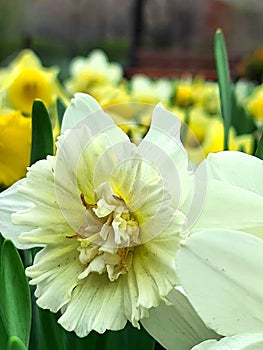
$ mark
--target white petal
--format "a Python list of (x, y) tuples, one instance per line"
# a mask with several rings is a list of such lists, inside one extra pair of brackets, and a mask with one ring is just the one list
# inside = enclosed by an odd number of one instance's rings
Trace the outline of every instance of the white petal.
[(175, 343), (176, 345), (176, 350), (186, 350), (206, 339), (213, 338), (218, 338), (218, 335), (206, 327), (185, 296), (174, 288), (173, 290), (169, 295), (167, 299), (173, 304), (170, 305), (161, 304), (159, 307), (153, 308), (149, 311), (150, 317), (141, 320), (142, 324), (151, 335), (164, 347), (169, 350), (175, 349)]
[(53, 312), (56, 312), (71, 299), (72, 292), (78, 283), (78, 275), (83, 269), (83, 265), (81, 265), (78, 258), (79, 252), (76, 250), (79, 243), (74, 240), (69, 238), (64, 240), (64, 245), (56, 246), (49, 245), (36, 254), (33, 266), (28, 267), (26, 270), (26, 275), (33, 279), (29, 283), (37, 286), (35, 294), (38, 299), (36, 304), (45, 309), (49, 309)]
[(197, 345), (190, 349), (193, 350), (212, 350), (213, 348), (213, 344), (214, 346), (217, 342), (217, 340), (211, 339), (209, 340), (207, 340)]
[(142, 156), (157, 166), (161, 173), (161, 174), (168, 184), (169, 190), (173, 198), (179, 198), (180, 202), (183, 204), (189, 192), (189, 184), (190, 180), (188, 170), (188, 158), (187, 153), (180, 140), (180, 120), (176, 116), (164, 109), (162, 105), (158, 104), (153, 110), (151, 126), (148, 132), (140, 144), (138, 148), (139, 151)]
[[(16, 225), (14, 225), (11, 218), (12, 214), (18, 211), (27, 209), (32, 207), (33, 203), (26, 198), (20, 193), (18, 191), (19, 186), (24, 183), (25, 179), (22, 179), (0, 194), (0, 209), (1, 213), (0, 224), (0, 231), (2, 235), (6, 238), (11, 239), (17, 248), (22, 249), (26, 249), (38, 246), (35, 244), (22, 244), (18, 239), (19, 235), (24, 231), (28, 230), (28, 227)], [(35, 227), (31, 227), (32, 230)]]
[(39, 161), (29, 168), (26, 179), (21, 184), (18, 189), (21, 194), (33, 202), (34, 206), (24, 210), (19, 211), (13, 214), (12, 217), (13, 222), (17, 225), (28, 226), (21, 232), (27, 232), (31, 230), (33, 225), (34, 229), (38, 227), (53, 229), (60, 232), (65, 229), (66, 234), (69, 230), (69, 226), (64, 219), (62, 208), (66, 207), (70, 207), (73, 217), (80, 225), (84, 219), (84, 208), (79, 197), (74, 201), (70, 192), (63, 204), (58, 205), (58, 203), (54, 179), (55, 157), (47, 157), (47, 159)]
[(70, 106), (66, 109), (63, 119), (61, 129), (62, 134), (65, 130), (74, 128), (77, 125), (84, 119), (88, 117), (88, 116), (97, 112), (98, 112), (99, 115), (102, 114), (102, 110), (100, 105), (99, 104), (94, 98), (87, 94), (81, 93), (77, 93), (73, 96), (75, 96), (71, 101), (71, 102)]
[[(110, 182), (110, 175), (117, 163), (133, 155), (137, 147), (126, 138), (123, 142), (119, 142), (114, 136), (110, 136), (106, 133), (101, 133), (92, 138), (89, 138), (89, 127), (83, 124), (79, 129), (72, 129), (61, 141), (57, 153), (57, 160), (55, 170), (55, 184), (56, 196), (58, 204), (64, 217), (74, 230), (78, 230), (79, 226), (83, 223), (84, 204), (79, 200), (82, 194), (87, 204), (93, 204), (96, 202), (95, 193), (96, 188), (104, 182)], [(118, 129), (115, 125), (111, 130)]]
[(98, 103), (94, 98), (87, 94), (81, 93), (76, 93), (73, 98), (70, 105), (67, 109), (64, 115), (61, 128), (62, 133), (70, 129), (80, 128), (81, 126), (86, 125), (89, 131), (86, 136), (86, 143), (88, 143), (91, 139), (94, 136), (101, 133), (105, 133), (108, 135), (112, 142), (116, 143), (129, 140), (127, 135), (113, 122), (112, 118), (103, 111), (101, 107)]
[(125, 305), (123, 305), (123, 299), (120, 278), (114, 282), (110, 282), (106, 274), (100, 275), (93, 273), (88, 276), (82, 283), (80, 282), (74, 290), (70, 300), (58, 322), (68, 331), (75, 331), (79, 337), (85, 337), (92, 329), (100, 333), (104, 333), (107, 329), (116, 330), (123, 329), (127, 321), (127, 320), (124, 314), (125, 310)]
[(194, 308), (207, 326), (213, 329), (220, 334), (227, 336), (247, 332), (257, 332), (262, 331), (263, 323), (263, 296), (262, 292), (263, 288), (263, 241), (252, 235), (236, 231), (212, 230), (207, 230), (192, 234), (182, 245), (177, 254), (176, 261), (177, 273), (182, 286)]
[(122, 69), (120, 65), (116, 63), (111, 63), (108, 69), (108, 73), (109, 77), (113, 84), (117, 84), (121, 79), (123, 74)]
[(160, 304), (160, 300), (166, 300), (166, 297), (173, 288), (178, 282), (175, 269), (175, 254), (179, 246), (180, 237), (179, 233), (181, 229), (181, 224), (180, 220), (184, 222), (183, 218), (176, 217), (166, 230), (157, 238), (145, 244), (135, 248), (133, 260), (133, 270), (134, 268), (137, 283), (138, 295), (138, 305), (147, 308), (155, 307)]
[(233, 185), (261, 195), (263, 196), (263, 183), (262, 179), (263, 173), (263, 161), (255, 157), (242, 152), (229, 151), (225, 151), (209, 155), (206, 162), (209, 178), (214, 178)]
[(197, 231), (205, 229), (216, 228), (231, 229), (244, 231), (253, 233), (263, 237), (263, 218), (262, 214), (263, 210), (263, 196), (259, 195), (254, 192), (241, 188), (219, 180), (214, 180), (208, 179), (206, 196), (204, 202), (200, 201), (199, 204), (203, 209), (200, 216), (197, 220), (192, 229), (192, 231)]
[(92, 51), (87, 58), (86, 61), (89, 65), (93, 67), (97, 70), (104, 69), (102, 68), (108, 67), (109, 63), (108, 62), (108, 58), (104, 51), (99, 49), (96, 49)]
[(203, 211), (194, 226), (192, 231), (197, 231), (209, 228), (222, 228), (240, 230), (250, 232), (263, 237), (263, 218), (262, 214), (263, 210), (263, 161), (256, 158), (245, 154), (241, 152), (219, 152), (221, 153), (209, 155), (208, 159), (199, 166), (207, 169), (207, 178), (206, 199), (200, 198), (199, 203), (200, 207)]
[(194, 347), (192, 350), (262, 350), (263, 348), (263, 333), (247, 333), (245, 334), (240, 334), (230, 337), (226, 337), (217, 342), (216, 340), (209, 340), (202, 343)]

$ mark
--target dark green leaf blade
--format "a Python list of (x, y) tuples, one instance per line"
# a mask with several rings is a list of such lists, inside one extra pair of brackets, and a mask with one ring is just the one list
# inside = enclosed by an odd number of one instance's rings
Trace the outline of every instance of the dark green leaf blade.
[(66, 108), (66, 107), (62, 101), (58, 97), (56, 105), (57, 107), (57, 112), (59, 124), (60, 128), (62, 123), (63, 118)]
[[(9, 337), (7, 333), (7, 331), (4, 324), (3, 324), (1, 316), (2, 312), (0, 309), (0, 350), (1, 349), (5, 349), (7, 345)], [(0, 307), (1, 309), (1, 301), (0, 303)]]
[(153, 350), (155, 345), (155, 341), (146, 331), (142, 326), (140, 330), (134, 328), (129, 322), (124, 329), (119, 331), (108, 331), (103, 334), (99, 334), (93, 331), (88, 336), (84, 338), (80, 338), (76, 336), (74, 332), (67, 333), (68, 349), (81, 350), (87, 350), (85, 349), (94, 350), (113, 350), (121, 350), (125, 349), (132, 350)]
[(258, 144), (255, 154), (255, 156), (262, 160), (263, 160), (263, 131), (262, 131)]
[(231, 103), (232, 113), (231, 118), (232, 124), (236, 131), (238, 135), (249, 134), (254, 133), (257, 129), (257, 127), (253, 119), (253, 118), (245, 108), (245, 107), (238, 102), (237, 99), (234, 89), (233, 89), (231, 97)]
[(216, 66), (218, 78), (220, 97), (221, 113), (223, 118), (224, 126), (224, 149), (227, 150), (228, 148), (229, 135), (229, 131), (231, 124), (231, 90), (229, 70), (227, 54), (224, 38), (221, 30), (219, 28), (215, 34), (214, 49)]
[(15, 336), (13, 336), (9, 338), (7, 350), (27, 350), (26, 346), (25, 345), (21, 340), (21, 339)]
[(43, 102), (38, 99), (34, 101), (32, 111), (32, 136), (31, 159), (31, 164), (32, 164), (41, 159), (45, 159), (47, 155), (53, 155), (53, 138), (51, 121), (47, 110)]
[(39, 319), (40, 329), (40, 338), (41, 350), (48, 350), (52, 349), (61, 350), (66, 350), (65, 337), (66, 332), (57, 322), (56, 314), (53, 313), (48, 310), (43, 310), (45, 309), (38, 308)]
[(0, 286), (0, 317), (3, 325), (8, 335), (8, 337), (15, 336), (19, 337), (26, 346), (28, 346), (30, 334), (31, 322), (31, 307), (30, 292), (27, 279), (25, 275), (23, 264), (17, 251), (13, 244), (10, 240), (5, 240), (2, 246), (1, 257)]

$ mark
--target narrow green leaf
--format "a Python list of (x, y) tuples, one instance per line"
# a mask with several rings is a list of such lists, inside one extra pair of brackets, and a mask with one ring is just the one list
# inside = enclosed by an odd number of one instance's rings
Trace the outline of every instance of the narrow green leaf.
[(58, 98), (57, 101), (56, 105), (57, 107), (57, 113), (58, 117), (59, 125), (61, 128), (63, 118), (66, 108), (66, 107), (61, 100), (61, 99)]
[(229, 71), (228, 61), (226, 48), (224, 38), (221, 30), (219, 28), (215, 34), (214, 49), (216, 66), (218, 78), (220, 97), (221, 114), (222, 114), (224, 125), (224, 149), (226, 150), (228, 149), (229, 135), (229, 131), (231, 124), (231, 91)]
[[(0, 316), (0, 349), (4, 349), (8, 346), (7, 345), (9, 337), (7, 331), (5, 327), (5, 324), (3, 324), (1, 316)], [(0, 302), (0, 309), (1, 307), (1, 300)], [(1, 315), (1, 311), (0, 310), (0, 315)]]
[(30, 293), (27, 279), (25, 275), (23, 264), (17, 251), (12, 242), (8, 240), (5, 240), (2, 246), (1, 255), (1, 265), (2, 267), (0, 273), (0, 315), (1, 321), (9, 337), (14, 335), (19, 337), (23, 341), (26, 346), (28, 346), (30, 333), (31, 321), (31, 306)]
[(258, 158), (263, 160), (263, 131), (262, 131), (258, 144), (255, 154), (256, 158), (257, 156)]
[(139, 330), (135, 328), (128, 323), (123, 330), (117, 331), (108, 331), (103, 334), (99, 334), (95, 332), (91, 332), (87, 337), (83, 338), (79, 338), (73, 333), (67, 333), (68, 346), (68, 350), (74, 349), (75, 350), (82, 350), (86, 349), (93, 350), (113, 350), (121, 350), (125, 349), (132, 350), (154, 350), (155, 340), (142, 328)]
[(53, 140), (52, 127), (49, 115), (47, 110), (44, 104), (41, 100), (35, 100), (33, 104), (32, 113), (32, 137), (31, 160), (31, 164), (32, 164), (41, 159), (45, 159), (47, 155), (53, 155)]
[(26, 346), (25, 345), (21, 340), (21, 339), (16, 336), (12, 336), (11, 338), (10, 336), (8, 343), (7, 350), (27, 350)]
[(232, 124), (236, 131), (238, 135), (246, 134), (250, 134), (257, 130), (257, 127), (254, 121), (252, 116), (246, 110), (244, 106), (240, 104), (237, 100), (235, 91), (233, 89), (231, 96), (231, 105), (232, 111), (231, 118)]
[(64, 330), (57, 322), (56, 314), (53, 313), (48, 310), (43, 310), (45, 309), (38, 308), (39, 317), (40, 325), (40, 338), (41, 350), (48, 350), (52, 349), (61, 350), (66, 350), (65, 338), (65, 334), (66, 332)]
[[(4, 238), (1, 234), (0, 232), (0, 250), (1, 252), (2, 245), (4, 241)], [(1, 267), (1, 258), (0, 260), (0, 269)]]

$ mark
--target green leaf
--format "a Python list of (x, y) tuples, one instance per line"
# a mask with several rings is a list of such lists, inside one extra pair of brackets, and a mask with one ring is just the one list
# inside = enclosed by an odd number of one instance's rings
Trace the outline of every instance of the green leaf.
[[(1, 234), (0, 232), (0, 253), (1, 251), (2, 245), (4, 242), (4, 238)], [(1, 268), (1, 258), (0, 260), (0, 270)]]
[(262, 270), (263, 272), (263, 240), (250, 234), (238, 231), (218, 229), (197, 232), (191, 235), (181, 246), (176, 256), (176, 267), (179, 280), (189, 300), (201, 318), (208, 327), (213, 329), (218, 333), (225, 336), (231, 336), (235, 334), (249, 332), (261, 332), (263, 328), (263, 299), (262, 295), (263, 285)]
[(38, 99), (34, 101), (32, 111), (32, 142), (31, 155), (31, 159), (30, 163), (32, 164), (41, 159), (45, 159), (47, 155), (53, 155), (53, 140), (52, 127), (49, 115), (47, 110), (43, 102)]
[(52, 349), (61, 350), (66, 350), (65, 337), (66, 332), (57, 322), (56, 314), (53, 313), (48, 310), (43, 310), (45, 309), (38, 308), (39, 319), (40, 329), (40, 338), (41, 350), (48, 350)]
[(218, 78), (220, 97), (221, 114), (222, 114), (224, 125), (224, 150), (228, 150), (229, 131), (231, 124), (231, 91), (229, 71), (228, 61), (226, 48), (224, 38), (221, 30), (219, 28), (215, 34), (214, 49), (216, 66)]
[(94, 350), (113, 350), (121, 350), (125, 349), (132, 350), (153, 350), (154, 348), (155, 341), (143, 328), (139, 330), (135, 328), (128, 323), (124, 329), (119, 331), (108, 331), (103, 334), (99, 334), (95, 332), (91, 332), (87, 337), (83, 338), (79, 338), (73, 333), (67, 333), (68, 349), (81, 350), (85, 349)]
[(168, 296), (168, 300), (173, 304), (169, 306), (164, 304), (150, 310), (150, 317), (141, 320), (142, 324), (151, 335), (161, 344), (167, 349), (173, 350), (176, 343), (176, 350), (186, 350), (206, 339), (213, 338), (219, 338), (218, 334), (207, 328), (195, 311), (185, 296), (178, 290), (174, 289)]
[(13, 336), (9, 338), (8, 343), (7, 350), (27, 350), (26, 346), (25, 345), (21, 340), (21, 339), (16, 336)]
[(61, 127), (63, 118), (66, 108), (66, 107), (59, 97), (56, 102), (57, 112), (59, 124), (60, 128)]
[(5, 240), (2, 246), (1, 253), (0, 289), (0, 314), (1, 322), (9, 338), (10, 337), (16, 335), (23, 341), (26, 346), (28, 346), (30, 333), (31, 321), (31, 306), (30, 293), (27, 279), (25, 275), (23, 264), (16, 249), (11, 241)]
[[(0, 349), (5, 349), (7, 345), (9, 337), (7, 331), (5, 327), (5, 324), (3, 324), (1, 316), (1, 310), (0, 313)], [(0, 309), (1, 307), (1, 299), (0, 301)]]
[(256, 158), (257, 156), (258, 158), (263, 160), (263, 131), (262, 131), (258, 144), (255, 154)]
[(228, 349), (239, 350), (262, 350), (263, 348), (263, 333), (246, 333), (244, 334), (240, 334), (230, 337), (226, 337), (221, 340), (218, 342), (213, 340), (209, 340), (202, 343), (194, 347), (192, 350), (224, 350)]
[(254, 121), (252, 116), (248, 113), (243, 105), (239, 104), (237, 100), (235, 91), (233, 89), (231, 96), (232, 119), (232, 124), (234, 127), (238, 135), (246, 134), (250, 134), (257, 130), (257, 127)]

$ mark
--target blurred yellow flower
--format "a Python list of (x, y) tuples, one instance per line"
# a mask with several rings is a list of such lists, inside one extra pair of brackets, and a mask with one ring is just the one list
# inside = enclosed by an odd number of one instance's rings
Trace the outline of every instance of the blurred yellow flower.
[(34, 52), (28, 49), (22, 51), (10, 64), (8, 67), (0, 69), (0, 105), (19, 110), (24, 114), (31, 114), (32, 105), (34, 100), (37, 98), (41, 99), (45, 104), (47, 108), (56, 101), (58, 96), (64, 103), (68, 104), (68, 100), (64, 92), (57, 79), (58, 71), (59, 71), (57, 67), (53, 67), (47, 68), (43, 67), (40, 60)]
[[(219, 118), (207, 118), (209, 121), (206, 126), (205, 133), (200, 143), (189, 132), (187, 136), (186, 134), (185, 146), (187, 149), (189, 154), (189, 158), (197, 164), (201, 162), (209, 153), (213, 153), (223, 151), (224, 139), (224, 128), (222, 120)], [(229, 150), (234, 151), (242, 151), (248, 154), (252, 154), (253, 151), (254, 141), (253, 135), (247, 134), (241, 135), (237, 135), (233, 127), (231, 126), (229, 136)], [(192, 130), (194, 131), (194, 127)]]
[(203, 110), (210, 115), (219, 115), (220, 113), (220, 100), (218, 84), (217, 83), (209, 82), (204, 82), (203, 86), (202, 87), (198, 92), (198, 97), (197, 104), (201, 106), (202, 106)]
[(263, 120), (263, 86), (261, 86), (257, 88), (252, 95), (248, 97), (245, 103), (245, 106), (247, 109), (258, 122), (262, 122)]
[(187, 82), (183, 83), (179, 83), (176, 85), (175, 94), (175, 104), (178, 106), (183, 107), (187, 107), (192, 105), (194, 101), (193, 100), (193, 89), (191, 84)]
[(92, 96), (100, 103), (102, 107), (106, 107), (113, 104), (118, 104), (128, 102), (130, 101), (130, 96), (127, 91), (123, 86), (116, 87), (109, 85), (105, 85), (103, 86), (99, 86), (94, 88), (93, 91)]
[(120, 82), (122, 78), (123, 74), (122, 68), (120, 64), (116, 63), (110, 63), (105, 53), (101, 50), (97, 49), (92, 51), (87, 57), (75, 57), (70, 64), (69, 70), (70, 72), (70, 77), (65, 83), (67, 89), (72, 95), (76, 92), (85, 92), (93, 95), (95, 89), (102, 86), (106, 85), (117, 86)]
[(195, 77), (193, 80), (192, 78), (177, 80), (175, 82), (175, 88), (174, 105), (183, 108), (191, 106), (198, 106), (202, 107), (205, 112), (211, 115), (219, 114), (220, 108), (219, 93), (218, 84), (213, 82), (209, 82), (199, 77)]
[(0, 176), (0, 184), (6, 188), (19, 179), (25, 176), (26, 172), (26, 167), (29, 166), (30, 162), (31, 134), (31, 118), (23, 117), (19, 111), (10, 111), (0, 111)]
[(155, 104), (161, 102), (166, 106), (170, 105), (170, 101), (172, 92), (172, 86), (170, 81), (166, 79), (153, 80), (141, 74), (137, 74), (132, 77), (130, 83), (131, 101), (138, 102), (150, 104)]

